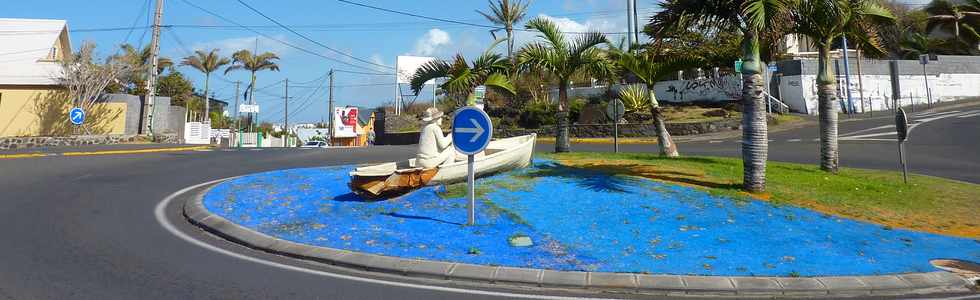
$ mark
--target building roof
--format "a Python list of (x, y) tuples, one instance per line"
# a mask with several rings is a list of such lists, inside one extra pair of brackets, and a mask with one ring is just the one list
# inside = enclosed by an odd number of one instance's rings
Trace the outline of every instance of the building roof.
[(20, 19), (0, 18), (0, 85), (56, 85), (59, 72), (59, 63), (50, 59), (55, 44), (62, 43), (60, 48), (71, 52), (71, 47), (68, 35), (67, 21), (63, 20), (33, 19)]

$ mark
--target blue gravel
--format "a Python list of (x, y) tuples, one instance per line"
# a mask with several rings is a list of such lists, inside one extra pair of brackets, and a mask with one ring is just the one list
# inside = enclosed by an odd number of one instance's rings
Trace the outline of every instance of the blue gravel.
[[(477, 226), (466, 226), (466, 198), (449, 196), (445, 187), (428, 187), (397, 198), (381, 201), (366, 201), (351, 193), (347, 186), (349, 167), (292, 169), (248, 175), (219, 184), (204, 197), (205, 208), (236, 223), (271, 236), (302, 243), (391, 256), (492, 265), (592, 271), (708, 275), (799, 276), (862, 275), (935, 271), (928, 261), (937, 257), (980, 261), (980, 241), (898, 229), (826, 215), (801, 208), (713, 196), (696, 189), (586, 169), (566, 167), (550, 161), (536, 161), (533, 167), (477, 180), (484, 198), (477, 202)], [(508, 238), (524, 234), (535, 242), (532, 247), (511, 247)]]

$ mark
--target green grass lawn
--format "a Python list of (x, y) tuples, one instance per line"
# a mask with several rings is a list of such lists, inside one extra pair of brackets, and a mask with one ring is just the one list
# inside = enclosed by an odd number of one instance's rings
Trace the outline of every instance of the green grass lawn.
[(836, 175), (820, 171), (819, 166), (769, 161), (767, 169), (767, 194), (749, 194), (741, 191), (742, 169), (741, 159), (708, 157), (661, 158), (652, 154), (571, 153), (544, 155), (568, 166), (600, 169), (616, 173), (650, 178), (655, 180), (691, 186), (716, 194), (742, 199), (753, 198), (779, 204), (800, 206), (826, 213), (878, 223), (888, 226), (980, 239), (980, 185), (921, 175), (910, 175), (910, 185), (903, 184), (901, 172), (843, 168)]

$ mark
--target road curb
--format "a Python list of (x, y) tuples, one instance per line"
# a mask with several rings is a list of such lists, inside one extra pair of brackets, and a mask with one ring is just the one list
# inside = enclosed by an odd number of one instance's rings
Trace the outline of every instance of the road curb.
[(974, 287), (970, 282), (954, 274), (943, 271), (889, 275), (861, 276), (803, 277), (700, 276), (568, 271), (479, 265), (394, 257), (302, 244), (273, 237), (245, 228), (207, 210), (203, 204), (203, 196), (219, 182), (213, 184), (186, 200), (182, 208), (182, 215), (191, 223), (218, 236), (253, 249), (280, 255), (334, 265), (412, 277), (518, 286), (526, 286), (565, 289), (574, 288), (591, 290), (668, 295), (767, 297), (782, 296), (805, 297), (827, 297), (873, 295), (913, 295), (937, 293), (971, 293)]
[(147, 149), (115, 150), (89, 151), (55, 152), (47, 153), (38, 152), (14, 154), (0, 154), (0, 159), (11, 159), (23, 158), (46, 157), (69, 156), (89, 156), (102, 155), (125, 154), (134, 154), (149, 153), (168, 152), (189, 151), (211, 149), (213, 146), (186, 146), (182, 147), (153, 148)]

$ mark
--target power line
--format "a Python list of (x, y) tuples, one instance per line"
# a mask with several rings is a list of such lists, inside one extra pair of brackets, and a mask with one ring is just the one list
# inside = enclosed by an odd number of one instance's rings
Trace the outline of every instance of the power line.
[(281, 23), (258, 10), (241, 0), (235, 0), (239, 3), (270, 21), (291, 32), (310, 42), (336, 53), (363, 63), (390, 69), (394, 69), (393, 67), (375, 63), (370, 61), (359, 58), (354, 56), (335, 49), (314, 40), (304, 35)]
[[(398, 14), (436, 21), (455, 24), (477, 27), (492, 29), (503, 29), (503, 27), (492, 25), (474, 23), (462, 21), (441, 18), (428, 16), (402, 11), (395, 10), (361, 3), (345, 0), (337, 0), (340, 2), (362, 7)], [(533, 30), (514, 28), (515, 31), (536, 32)], [(587, 34), (590, 32), (562, 32), (569, 34)], [(607, 32), (606, 34), (626, 34), (626, 32)]]
[(342, 73), (358, 74), (363, 75), (389, 76), (393, 75), (395, 74), (389, 73), (375, 73), (363, 72), (355, 71), (343, 70), (335, 69), (332, 71)]
[(279, 43), (294, 49), (338, 63), (362, 69), (374, 71), (376, 70), (342, 61), (335, 58), (329, 57), (314, 51), (303, 48), (273, 37), (241, 24), (223, 16), (206, 9), (193, 3), (188, 0), (180, 0), (184, 3), (195, 8), (224, 21), (245, 29), (262, 36), (268, 39)]

